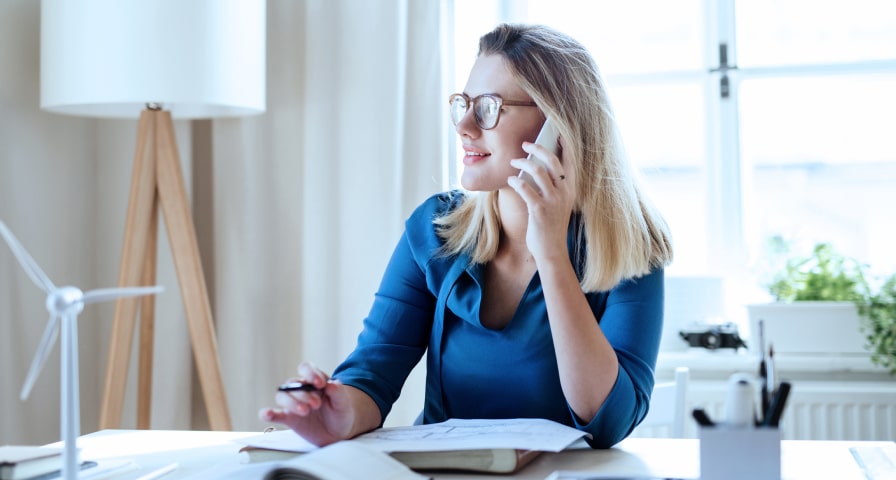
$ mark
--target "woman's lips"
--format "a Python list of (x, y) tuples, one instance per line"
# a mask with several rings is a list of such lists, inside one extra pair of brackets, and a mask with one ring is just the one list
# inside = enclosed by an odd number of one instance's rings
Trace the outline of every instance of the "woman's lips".
[(468, 148), (464, 148), (463, 165), (471, 165), (483, 160), (491, 154), (474, 149)]

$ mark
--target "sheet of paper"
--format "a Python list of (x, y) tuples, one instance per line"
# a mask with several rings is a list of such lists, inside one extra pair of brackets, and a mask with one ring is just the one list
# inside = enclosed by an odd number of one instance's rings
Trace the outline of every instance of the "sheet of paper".
[[(561, 451), (588, 434), (573, 428), (545, 419), (451, 419), (445, 422), (433, 424), (382, 428), (357, 437), (353, 441), (361, 442), (382, 451), (423, 451), (504, 448), (527, 449), (554, 452)], [(282, 430), (237, 440), (242, 444), (255, 447), (286, 451), (307, 452), (316, 448), (290, 430)]]
[(889, 444), (885, 446), (869, 446), (851, 447), (850, 452), (869, 480), (877, 480), (892, 479), (896, 478), (896, 444)]
[(491, 448), (505, 448), (526, 449), (559, 452), (586, 435), (584, 432), (552, 421), (541, 419), (451, 419), (441, 423), (403, 427), (382, 428), (360, 436), (355, 439), (385, 451), (411, 451), (456, 450)]

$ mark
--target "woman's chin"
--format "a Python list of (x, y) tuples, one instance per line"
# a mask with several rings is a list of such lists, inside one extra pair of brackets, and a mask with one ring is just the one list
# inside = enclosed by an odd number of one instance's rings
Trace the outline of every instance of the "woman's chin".
[(492, 188), (488, 188), (482, 185), (481, 182), (466, 182), (461, 180), (460, 184), (463, 189), (467, 191), (474, 192), (489, 191), (494, 189)]
[(460, 181), (460, 186), (467, 191), (493, 191), (508, 187), (505, 177), (500, 180), (485, 177), (478, 175), (469, 174), (465, 172), (461, 174)]

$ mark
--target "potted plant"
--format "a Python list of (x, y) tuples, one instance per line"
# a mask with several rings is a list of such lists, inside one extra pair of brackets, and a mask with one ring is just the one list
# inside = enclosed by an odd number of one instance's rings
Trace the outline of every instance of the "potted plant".
[(780, 237), (771, 237), (767, 243), (766, 274), (763, 283), (774, 302), (748, 305), (751, 339), (750, 345), (758, 354), (760, 322), (763, 326), (766, 345), (773, 344), (776, 353), (826, 355), (867, 355), (857, 303), (867, 295), (867, 284), (863, 265), (836, 252), (831, 245), (824, 243), (816, 245), (807, 256), (794, 254), (790, 243)]
[(758, 333), (758, 320), (762, 319), (767, 343), (774, 343), (775, 352), (825, 354), (868, 355), (870, 350), (872, 362), (896, 373), (896, 274), (886, 280), (876, 293), (871, 288), (866, 271), (867, 266), (838, 252), (828, 243), (817, 243), (808, 256), (791, 256), (789, 244), (779, 237), (773, 237), (768, 244), (773, 264), (772, 273), (764, 285), (775, 300), (771, 303), (748, 305), (752, 335)]

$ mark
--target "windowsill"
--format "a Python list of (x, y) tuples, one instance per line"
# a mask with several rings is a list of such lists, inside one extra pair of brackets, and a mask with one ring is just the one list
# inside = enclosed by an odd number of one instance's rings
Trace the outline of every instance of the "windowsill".
[[(657, 364), (656, 373), (658, 378), (671, 378), (676, 367), (688, 367), (692, 377), (725, 378), (733, 372), (758, 372), (759, 357), (755, 354), (742, 349), (737, 352), (727, 349), (713, 351), (696, 348), (692, 348), (684, 351), (672, 351), (660, 352)], [(838, 381), (844, 375), (860, 380), (870, 377), (877, 379), (896, 379), (888, 374), (886, 369), (872, 364), (869, 354), (831, 355), (817, 354), (780, 354), (775, 356), (775, 364), (779, 375), (798, 376), (836, 375)]]

